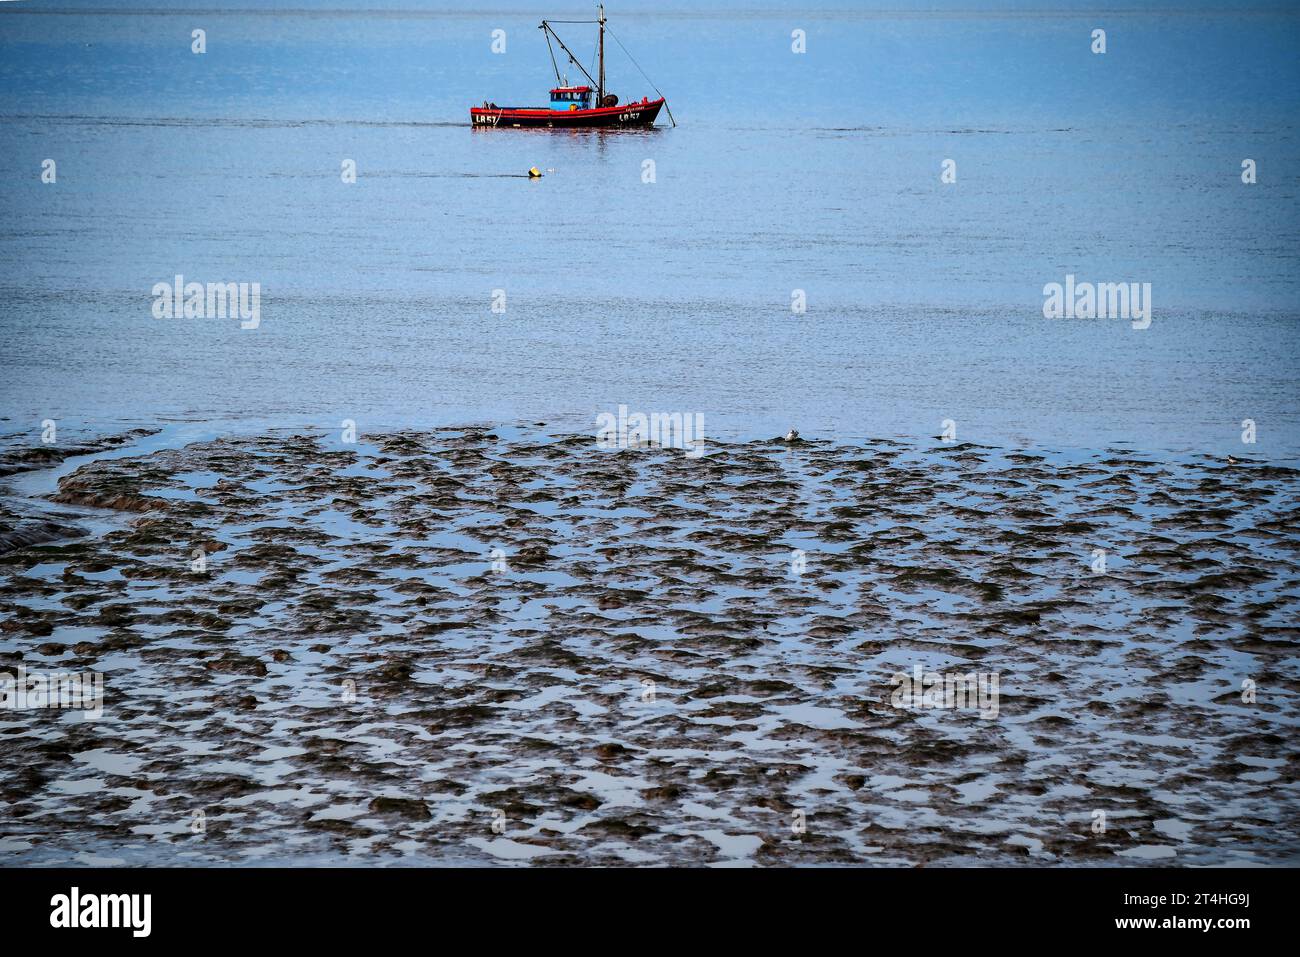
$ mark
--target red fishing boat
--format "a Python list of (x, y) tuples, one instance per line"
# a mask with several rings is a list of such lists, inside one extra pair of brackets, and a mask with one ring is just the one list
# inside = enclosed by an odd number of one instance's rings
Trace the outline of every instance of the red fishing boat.
[[(622, 48), (622, 42), (609, 31), (602, 4), (596, 21), (542, 21), (539, 28), (544, 30), (558, 85), (550, 91), (550, 105), (543, 107), (501, 107), (489, 102), (470, 109), (471, 125), (476, 128), (616, 128), (653, 126), (661, 108), (667, 110), (665, 98), (656, 88), (657, 98), (642, 97), (640, 101), (621, 103), (617, 95), (607, 90), (605, 83), (605, 35), (607, 31)], [(597, 73), (594, 78), (554, 31), (552, 23), (593, 23), (598, 25), (597, 56)], [(558, 69), (552, 39), (589, 81), (589, 85), (571, 85)]]

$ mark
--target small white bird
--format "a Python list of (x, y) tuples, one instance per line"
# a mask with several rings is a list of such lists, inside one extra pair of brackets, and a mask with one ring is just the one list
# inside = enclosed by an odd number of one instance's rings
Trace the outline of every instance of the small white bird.
[(795, 429), (791, 428), (784, 438), (784, 441), (789, 442), (793, 442), (799, 439), (799, 433)]
[(1238, 464), (1239, 460), (1235, 459), (1233, 456), (1229, 455), (1227, 459), (1228, 464)]

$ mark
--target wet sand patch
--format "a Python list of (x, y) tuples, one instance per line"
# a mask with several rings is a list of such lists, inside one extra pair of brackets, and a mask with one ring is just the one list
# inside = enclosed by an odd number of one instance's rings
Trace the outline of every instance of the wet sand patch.
[[(161, 864), (249, 860), (526, 864), (1143, 863), (1153, 847), (1175, 864), (1296, 862), (1297, 637), (1300, 474), (1282, 467), (1147, 459), (1103, 451), (1085, 459), (967, 445), (918, 450), (884, 440), (857, 447), (820, 441), (715, 443), (703, 459), (656, 447), (606, 453), (589, 437), (469, 428), (373, 436), (342, 450), (314, 435), (264, 434), (89, 461), (60, 480), (55, 503), (112, 510), (117, 522), (90, 535), (18, 536), (0, 559), (0, 667), (102, 670), (108, 695), (101, 721), (48, 711), (0, 712), (0, 736), (14, 769), (0, 791), (0, 835), (23, 839), (4, 861), (68, 861), (84, 851)], [(999, 674), (999, 713), (895, 708), (892, 675), (924, 671)]]

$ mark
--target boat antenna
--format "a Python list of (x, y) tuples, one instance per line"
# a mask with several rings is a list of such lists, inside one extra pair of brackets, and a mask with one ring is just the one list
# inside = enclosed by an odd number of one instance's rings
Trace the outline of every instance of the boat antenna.
[[(611, 29), (609, 32), (632, 63), (664, 102), (665, 109), (675, 128), (676, 125), (675, 120), (664, 96), (622, 43), (620, 39), (615, 35)], [(602, 77), (603, 75), (603, 60), (602, 62)]]

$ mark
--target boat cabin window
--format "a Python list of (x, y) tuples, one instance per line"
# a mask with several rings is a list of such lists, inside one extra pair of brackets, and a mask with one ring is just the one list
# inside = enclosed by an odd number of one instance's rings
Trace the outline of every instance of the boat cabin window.
[(555, 90), (550, 93), (551, 103), (563, 109), (570, 109), (572, 104), (579, 108), (588, 108), (591, 94), (587, 91)]

